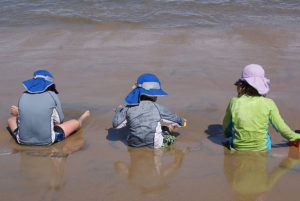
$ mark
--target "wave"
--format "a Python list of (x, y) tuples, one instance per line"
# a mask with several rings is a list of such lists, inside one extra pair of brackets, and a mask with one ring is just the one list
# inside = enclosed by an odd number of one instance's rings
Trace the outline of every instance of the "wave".
[(94, 0), (86, 0), (82, 1), (78, 0), (63, 1), (55, 0), (50, 1), (48, 0), (37, 1), (31, 0), (2, 0), (0, 10), (0, 26), (36, 25), (53, 24), (90, 24), (117, 23), (127, 25), (135, 24), (147, 27), (180, 27), (185, 26), (189, 27), (198, 26), (213, 26), (236, 25), (254, 23), (265, 25), (266, 24), (289, 24), (293, 25), (298, 24), (300, 17), (300, 2), (296, 0), (271, 0), (267, 2), (259, 0), (248, 1), (246, 0), (205, 0), (201, 1), (191, 0), (156, 0), (152, 1), (148, 0), (139, 1), (129, 0), (110, 0), (112, 1), (102, 0), (98, 1)]

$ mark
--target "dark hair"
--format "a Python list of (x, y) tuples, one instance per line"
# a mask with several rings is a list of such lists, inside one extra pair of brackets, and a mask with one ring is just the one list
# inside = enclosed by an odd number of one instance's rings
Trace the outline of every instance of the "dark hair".
[(48, 87), (46, 91), (52, 91), (56, 93), (56, 94), (60, 93), (56, 90), (56, 88), (55, 84), (52, 84), (52, 85)]
[(154, 102), (156, 102), (156, 96), (153, 96), (141, 95), (140, 99), (141, 101), (146, 100)]
[(234, 84), (237, 86), (238, 96), (239, 97), (243, 96), (241, 95), (256, 96), (261, 96), (255, 88), (250, 85), (245, 81), (240, 81), (242, 80), (238, 81)]

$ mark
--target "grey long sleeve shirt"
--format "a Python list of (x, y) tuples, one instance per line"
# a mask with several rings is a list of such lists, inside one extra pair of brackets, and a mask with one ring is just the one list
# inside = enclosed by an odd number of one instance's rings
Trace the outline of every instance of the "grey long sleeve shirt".
[(165, 123), (179, 126), (179, 127), (184, 125), (184, 119), (175, 114), (171, 112), (161, 105), (154, 102), (145, 100), (140, 102), (138, 106), (127, 106), (123, 108), (117, 108), (115, 115), (112, 122), (114, 128), (119, 128), (123, 127), (127, 125), (129, 127), (130, 133), (127, 140), (129, 146), (140, 147), (144, 146), (153, 147), (154, 145), (154, 137), (158, 127), (160, 126), (160, 121), (164, 121)]

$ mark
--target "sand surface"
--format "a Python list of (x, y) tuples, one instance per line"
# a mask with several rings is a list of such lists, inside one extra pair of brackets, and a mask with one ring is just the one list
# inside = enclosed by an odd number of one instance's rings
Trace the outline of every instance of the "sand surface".
[[(265, 67), (267, 77), (271, 79), (271, 90), (268, 96), (276, 102), (284, 119), (292, 129), (299, 129), (300, 75), (300, 32), (296, 29), (281, 29), (277, 27), (252, 27), (248, 29), (231, 28), (227, 29), (184, 28), (172, 29), (146, 29), (129, 25), (125, 27), (109, 24), (100, 26), (94, 25), (63, 28), (43, 27), (31, 28), (0, 28), (0, 35), (0, 167), (0, 195), (2, 201), (17, 200), (110, 200), (187, 200), (191, 201), (206, 200), (242, 200), (249, 201), (256, 200), (289, 201), (298, 200), (300, 173), (299, 161), (287, 157), (300, 155), (298, 149), (286, 147), (286, 141), (271, 129), (273, 149), (270, 154), (230, 154), (220, 143), (225, 140), (222, 136), (221, 124), (229, 99), (237, 94), (233, 83), (239, 77), (244, 66), (250, 63), (258, 63)], [(49, 147), (28, 147), (17, 145), (11, 138), (6, 128), (10, 105), (18, 103), (18, 97), (24, 91), (21, 82), (32, 77), (32, 72), (38, 69), (48, 69), (54, 76), (66, 119), (76, 118), (86, 109), (91, 110), (91, 116), (84, 124), (83, 129), (64, 141)], [(112, 108), (122, 103), (138, 76), (144, 72), (155, 73), (161, 80), (163, 89), (170, 94), (157, 101), (188, 120), (188, 127), (178, 130), (177, 144), (164, 152), (145, 149), (133, 149), (126, 146), (126, 130), (115, 131), (111, 128)]]

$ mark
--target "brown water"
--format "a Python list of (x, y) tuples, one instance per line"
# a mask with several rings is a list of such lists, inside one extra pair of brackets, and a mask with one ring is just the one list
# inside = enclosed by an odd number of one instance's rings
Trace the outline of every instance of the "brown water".
[[(134, 25), (120, 26), (114, 23), (108, 23), (104, 25), (83, 25), (64, 28), (42, 27), (13, 27), (0, 29), (0, 98), (0, 117), (1, 121), (0, 140), (0, 192), (1, 200), (164, 200), (249, 200), (298, 200), (300, 169), (299, 161), (287, 156), (299, 157), (299, 151), (295, 148), (288, 149), (286, 141), (272, 130), (272, 151), (268, 155), (245, 153), (229, 153), (221, 144), (223, 139), (220, 125), (227, 105), (231, 97), (236, 95), (233, 83), (240, 76), (242, 68), (249, 63), (258, 63), (265, 67), (267, 77), (271, 79), (272, 88), (269, 95), (277, 104), (283, 117), (292, 129), (299, 129), (299, 84), (300, 42), (299, 27), (287, 28), (254, 25), (248, 28), (181, 28), (147, 29)], [(86, 121), (82, 130), (64, 141), (49, 147), (28, 147), (16, 145), (5, 128), (11, 104), (17, 104), (18, 98), (23, 90), (21, 82), (31, 77), (33, 72), (40, 68), (48, 69), (54, 76), (66, 118), (77, 118), (82, 111), (91, 109), (91, 117)], [(178, 130), (177, 144), (164, 152), (145, 149), (127, 148), (125, 140), (126, 130), (117, 131), (111, 129), (112, 108), (123, 102), (139, 74), (145, 72), (155, 73), (161, 79), (163, 88), (168, 92), (170, 96), (159, 98), (159, 102), (188, 120), (188, 127)]]

